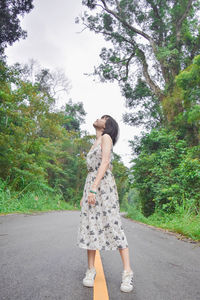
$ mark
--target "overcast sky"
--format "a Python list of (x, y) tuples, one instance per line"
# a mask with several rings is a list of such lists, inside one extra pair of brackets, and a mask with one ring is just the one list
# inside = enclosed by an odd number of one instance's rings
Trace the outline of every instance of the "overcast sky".
[(17, 62), (22, 63), (26, 63), (31, 59), (37, 60), (42, 68), (48, 68), (52, 71), (56, 68), (63, 68), (67, 77), (71, 83), (71, 88), (66, 98), (60, 100), (59, 106), (64, 105), (71, 98), (73, 102), (82, 102), (85, 110), (87, 114), (85, 118), (85, 124), (81, 125), (81, 130), (86, 130), (91, 134), (95, 134), (95, 130), (92, 125), (95, 120), (105, 114), (109, 114), (118, 122), (120, 129), (120, 137), (113, 150), (121, 156), (122, 160), (126, 166), (130, 167), (131, 149), (127, 140), (133, 140), (134, 135), (141, 135), (142, 128), (125, 125), (122, 120), (122, 113), (129, 112), (125, 105), (125, 100), (121, 95), (120, 90), (117, 83), (102, 83), (95, 81), (93, 77), (84, 75), (84, 73), (92, 73), (95, 65), (96, 66), (101, 62), (99, 55), (101, 48), (110, 45), (103, 38), (103, 36), (98, 35), (88, 30), (80, 31), (84, 28), (82, 24), (75, 24), (75, 18), (81, 14), (85, 9), (82, 5), (80, 0), (69, 1), (63, 0), (57, 1), (49, 0), (33, 1), (34, 7), (30, 13), (25, 15), (22, 21), (22, 28), (26, 30), (28, 34), (27, 38), (14, 43), (12, 46), (7, 48), (6, 52), (8, 65)]

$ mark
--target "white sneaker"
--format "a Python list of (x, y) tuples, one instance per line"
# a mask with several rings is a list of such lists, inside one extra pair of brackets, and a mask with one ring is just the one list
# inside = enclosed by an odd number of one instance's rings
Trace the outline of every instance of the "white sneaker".
[(124, 292), (129, 292), (133, 290), (134, 282), (133, 283), (134, 272), (132, 270), (129, 272), (126, 270), (125, 269), (122, 273), (122, 279), (121, 283), (120, 290)]
[(94, 280), (96, 276), (96, 271), (95, 267), (93, 267), (90, 269), (88, 268), (85, 274), (85, 276), (83, 280), (83, 285), (89, 287), (93, 287), (94, 283)]

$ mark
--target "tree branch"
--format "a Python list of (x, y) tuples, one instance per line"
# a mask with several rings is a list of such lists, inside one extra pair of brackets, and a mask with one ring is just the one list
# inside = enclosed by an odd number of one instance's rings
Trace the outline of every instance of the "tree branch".
[(99, 0), (103, 3), (104, 7), (105, 10), (112, 15), (124, 25), (124, 26), (147, 39), (152, 47), (155, 54), (157, 52), (157, 48), (155, 43), (151, 37), (149, 35), (142, 31), (134, 27), (128, 23), (127, 24), (126, 20), (122, 19), (117, 13), (112, 10), (109, 9), (106, 4), (105, 0)]
[(151, 78), (148, 72), (148, 64), (147, 64), (144, 52), (139, 48), (137, 48), (138, 52), (138, 57), (141, 61), (143, 68), (143, 73), (147, 83), (150, 87), (151, 89), (160, 100), (162, 101), (164, 95), (163, 95), (162, 91), (154, 82)]
[[(149, 3), (150, 4), (154, 12), (156, 17), (159, 19), (161, 25), (162, 24), (163, 24), (162, 18), (160, 17), (159, 12), (157, 7), (152, 0), (146, 0), (148, 4)], [(161, 30), (159, 33), (159, 38), (158, 43), (160, 46), (163, 40), (163, 36)]]
[(129, 64), (132, 58), (134, 57), (135, 53), (132, 53), (130, 57), (128, 59), (126, 65), (126, 79), (128, 77), (129, 69)]
[[(96, 33), (100, 33), (104, 35), (109, 35), (107, 36), (114, 37), (112, 36), (113, 34), (113, 33), (115, 34), (116, 32), (111, 33), (109, 33), (105, 31), (96, 30), (93, 26), (93, 31)], [(135, 43), (130, 40), (129, 40), (123, 36), (121, 34), (120, 37), (121, 38), (125, 41), (133, 46), (135, 46)], [(87, 24), (83, 22), (83, 23), (86, 27), (83, 29), (89, 28), (90, 30), (90, 28)]]
[(176, 26), (176, 31), (177, 43), (179, 43), (181, 38), (181, 32), (180, 34), (182, 24), (184, 20), (189, 12), (190, 9), (192, 5), (193, 0), (189, 0), (185, 11), (179, 20), (177, 21)]
[[(129, 64), (131, 60), (135, 55), (135, 52), (131, 54), (129, 58), (125, 59), (124, 59), (118, 62), (125, 62), (126, 60), (126, 76), (121, 78), (122, 79), (117, 80), (120, 82), (122, 80), (126, 78), (128, 78), (129, 68)], [(122, 64), (119, 69), (121, 72), (122, 66)]]

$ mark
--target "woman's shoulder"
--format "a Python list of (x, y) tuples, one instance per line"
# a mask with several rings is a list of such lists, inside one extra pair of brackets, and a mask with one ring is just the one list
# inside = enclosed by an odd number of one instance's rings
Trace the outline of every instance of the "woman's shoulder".
[(103, 140), (107, 141), (111, 141), (113, 145), (113, 142), (111, 136), (108, 134), (106, 133), (102, 135), (101, 142)]
[(111, 136), (109, 134), (105, 133), (106, 134), (102, 135), (101, 140), (101, 145), (104, 143), (111, 143), (111, 149), (113, 149), (113, 142)]

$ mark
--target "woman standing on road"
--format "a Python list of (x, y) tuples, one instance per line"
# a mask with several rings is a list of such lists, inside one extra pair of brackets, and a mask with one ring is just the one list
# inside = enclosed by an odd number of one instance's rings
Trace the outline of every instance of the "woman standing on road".
[(119, 250), (122, 260), (124, 268), (122, 275), (122, 279), (120, 289), (124, 292), (130, 292), (133, 288), (133, 272), (130, 267), (128, 242), (121, 223), (120, 211), (118, 195), (116, 183), (112, 173), (113, 147), (117, 141), (119, 133), (119, 127), (116, 121), (109, 115), (105, 115), (93, 122), (93, 125), (96, 130), (96, 141), (90, 150), (87, 155), (87, 164), (88, 174), (86, 179), (82, 198), (80, 203), (81, 207), (80, 220), (80, 224), (78, 229), (77, 244), (80, 248), (87, 249), (88, 259), (88, 267), (83, 280), (83, 285), (89, 287), (93, 287), (96, 274), (96, 270), (94, 265), (96, 250)]

